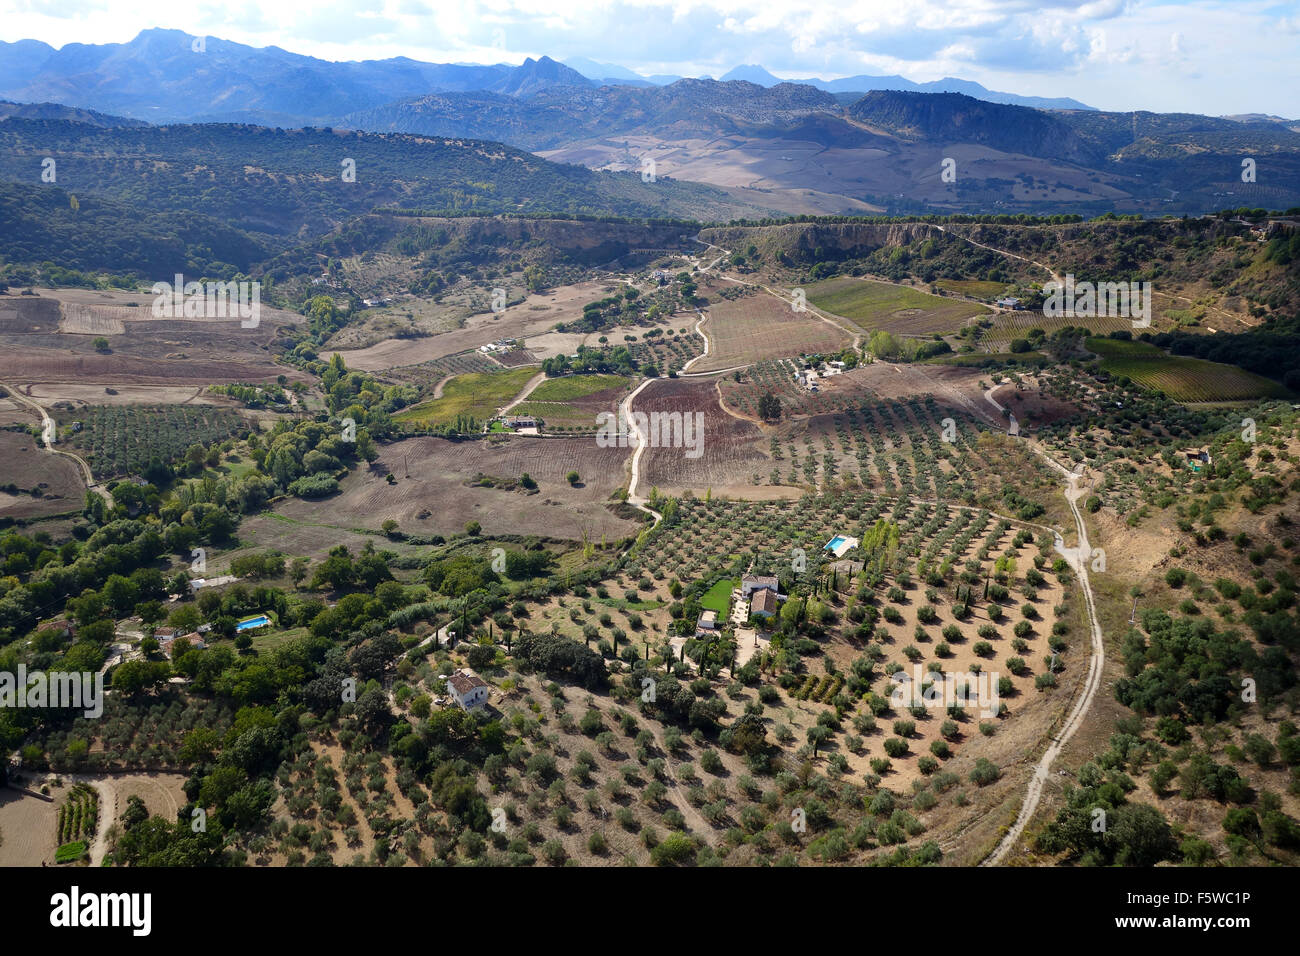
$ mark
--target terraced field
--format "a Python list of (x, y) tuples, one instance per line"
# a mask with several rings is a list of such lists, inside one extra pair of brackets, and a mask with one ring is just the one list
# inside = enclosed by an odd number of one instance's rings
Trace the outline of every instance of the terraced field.
[(989, 313), (987, 308), (974, 304), (933, 295), (906, 287), (873, 280), (851, 277), (841, 277), (813, 284), (806, 291), (809, 301), (820, 309), (849, 320), (867, 331), (882, 329), (897, 334), (913, 336), (954, 333), (964, 326), (969, 318)]
[(1160, 391), (1173, 400), (1183, 402), (1204, 402), (1245, 400), (1267, 397), (1288, 397), (1291, 393), (1277, 382), (1232, 366), (1189, 357), (1169, 355), (1149, 343), (1098, 338), (1091, 338), (1086, 341), (1087, 348), (1101, 358), (1101, 369), (1113, 375), (1124, 376), (1147, 388)]

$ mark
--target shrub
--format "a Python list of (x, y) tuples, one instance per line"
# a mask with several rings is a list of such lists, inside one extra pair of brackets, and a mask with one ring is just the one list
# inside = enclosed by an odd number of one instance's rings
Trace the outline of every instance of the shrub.
[(889, 757), (897, 759), (902, 757), (909, 752), (908, 743), (904, 740), (896, 737), (886, 739), (883, 746), (886, 753)]
[(1000, 775), (998, 768), (987, 758), (982, 757), (977, 759), (975, 768), (971, 771), (969, 778), (972, 782), (982, 787), (996, 781)]

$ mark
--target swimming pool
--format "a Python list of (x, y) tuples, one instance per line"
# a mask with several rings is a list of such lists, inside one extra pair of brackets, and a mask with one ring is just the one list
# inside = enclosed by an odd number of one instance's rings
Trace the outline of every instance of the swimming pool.
[(846, 536), (841, 535), (837, 535), (825, 546), (825, 550), (835, 551), (847, 540)]
[(261, 615), (239, 622), (236, 626), (237, 632), (260, 628), (271, 623), (270, 619), (265, 615)]

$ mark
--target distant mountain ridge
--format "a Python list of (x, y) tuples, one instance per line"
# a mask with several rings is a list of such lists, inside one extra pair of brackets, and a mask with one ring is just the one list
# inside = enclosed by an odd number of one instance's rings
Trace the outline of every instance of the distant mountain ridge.
[(723, 75), (722, 80), (743, 80), (764, 86), (771, 86), (781, 83), (793, 83), (812, 86), (830, 93), (864, 93), (880, 90), (908, 92), (959, 93), (994, 103), (1024, 106), (1041, 109), (1072, 109), (1091, 110), (1096, 109), (1070, 97), (1047, 97), (1027, 96), (990, 90), (978, 83), (951, 77), (919, 84), (897, 75), (859, 75), (827, 81), (819, 78), (800, 78), (781, 80), (759, 65), (744, 65), (736, 68)]
[[(642, 76), (627, 68), (576, 56), (563, 63), (547, 56), (526, 59), (521, 65), (436, 64), (399, 57), (381, 60), (335, 62), (289, 52), (278, 47), (257, 48), (213, 37), (196, 37), (178, 30), (148, 29), (126, 43), (68, 44), (58, 49), (39, 41), (0, 42), (0, 98), (21, 103), (52, 103), (153, 122), (244, 122), (272, 126), (332, 125), (345, 116), (434, 93), (492, 93), (527, 99), (547, 90), (610, 87), (651, 88), (669, 86), (684, 78), (671, 75)], [(722, 80), (745, 80), (766, 89), (790, 83), (809, 86), (826, 93), (865, 92), (878, 89), (963, 93), (991, 101), (1046, 108), (1092, 109), (1074, 99), (1030, 97), (987, 90), (978, 83), (951, 78), (918, 85), (902, 77), (860, 76), (827, 81), (819, 79), (783, 81), (758, 65), (733, 68)]]

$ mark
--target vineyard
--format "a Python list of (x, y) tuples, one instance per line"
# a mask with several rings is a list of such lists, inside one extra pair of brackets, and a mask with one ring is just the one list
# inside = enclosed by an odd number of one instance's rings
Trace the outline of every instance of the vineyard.
[(1038, 311), (1019, 311), (997, 315), (985, 321), (992, 323), (991, 327), (981, 329), (978, 342), (990, 351), (1006, 351), (1012, 340), (1025, 338), (1030, 329), (1040, 329), (1049, 336), (1057, 330), (1070, 326), (1085, 327), (1099, 335), (1131, 329), (1133, 320), (1122, 317), (1049, 317)]
[(155, 458), (165, 463), (178, 459), (193, 445), (211, 445), (247, 431), (248, 425), (236, 411), (212, 406), (186, 405), (102, 405), (80, 409), (82, 429), (71, 436), (69, 443), (86, 457), (97, 477), (107, 478), (142, 473)]
[(491, 371), (501, 367), (475, 349), (458, 353), (415, 365), (396, 367), (385, 372), (384, 377), (430, 389), (447, 376)]
[(88, 843), (96, 832), (98, 821), (98, 795), (92, 787), (80, 782), (72, 788), (66, 801), (59, 807), (57, 816), (58, 844), (56, 859), (57, 863), (72, 862), (85, 856)]
[(913, 335), (949, 334), (957, 331), (972, 317), (986, 314), (989, 310), (979, 305), (929, 294), (911, 288), (873, 280), (846, 277), (827, 280), (814, 284), (807, 289), (808, 301), (827, 312), (846, 318), (865, 330), (882, 329), (896, 334)]
[(538, 371), (531, 366), (501, 371), (461, 374), (451, 379), (444, 385), (442, 397), (413, 407), (392, 417), (395, 422), (429, 425), (443, 425), (451, 423), (461, 416), (467, 416), (483, 423), (495, 416), (500, 408), (509, 403)]
[(1291, 393), (1279, 383), (1236, 367), (1189, 357), (1168, 355), (1155, 346), (1140, 342), (1089, 337), (1086, 347), (1100, 357), (1102, 370), (1113, 375), (1126, 377), (1146, 388), (1159, 391), (1175, 401), (1186, 402), (1204, 402), (1246, 400), (1265, 397), (1288, 397)]
[(758, 295), (713, 303), (708, 309), (708, 318), (703, 328), (711, 343), (709, 356), (692, 367), (692, 371), (719, 370), (792, 355), (838, 352), (851, 344), (851, 337), (847, 331), (807, 310), (796, 312), (790, 304), (773, 295)]

